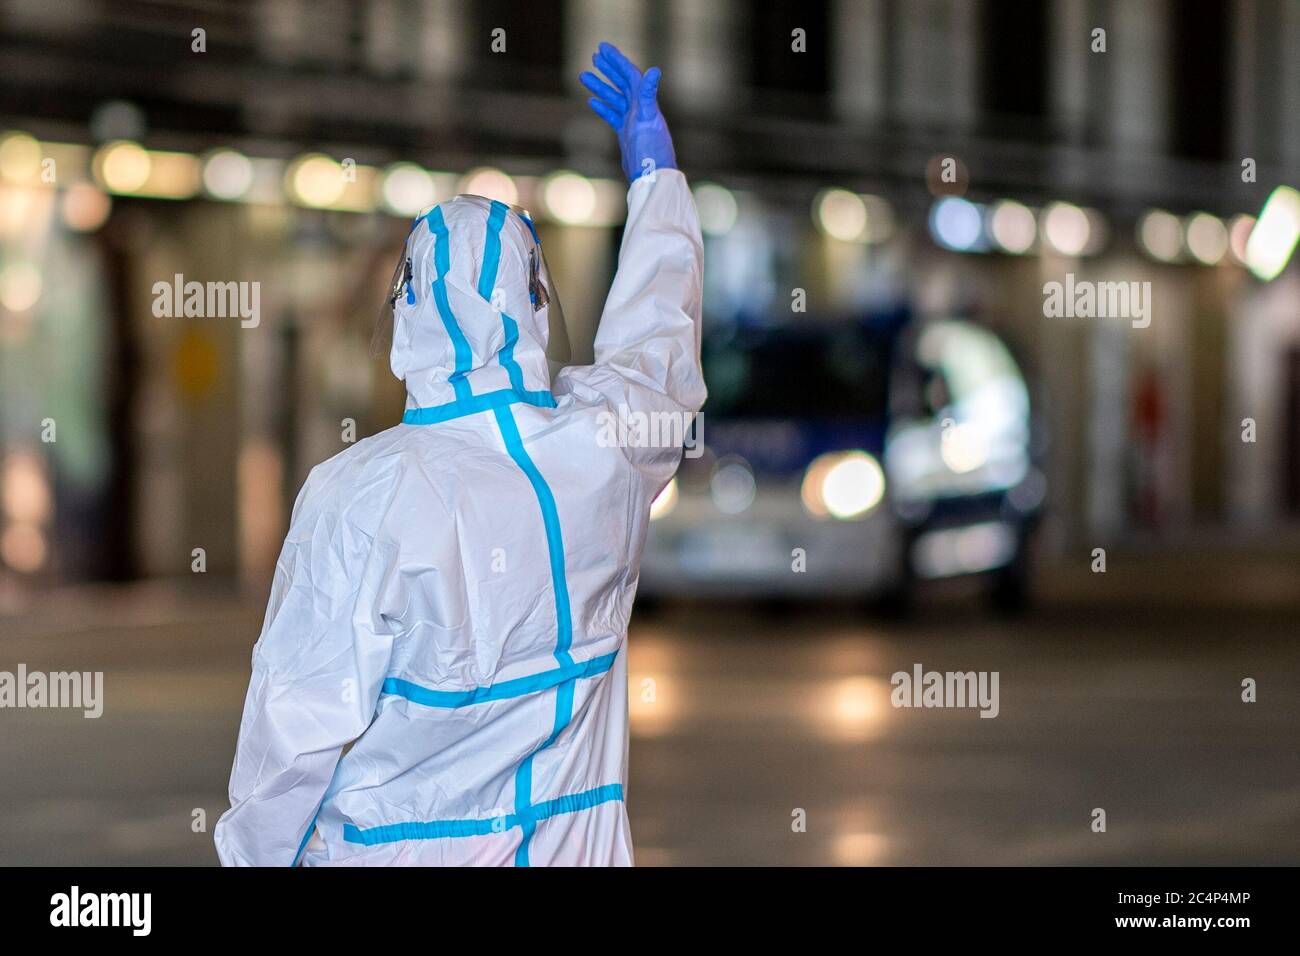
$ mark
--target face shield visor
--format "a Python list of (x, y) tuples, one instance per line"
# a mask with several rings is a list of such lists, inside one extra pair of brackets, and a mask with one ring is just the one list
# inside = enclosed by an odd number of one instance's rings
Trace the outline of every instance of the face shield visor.
[[(552, 371), (569, 363), (571, 351), (564, 315), (538, 235), (530, 214), (520, 206), (511, 205), (511, 215), (517, 215), (527, 227), (532, 240), (529, 251), (528, 280), (529, 295), (534, 313), (544, 313), (548, 329), (546, 356)], [(371, 343), (371, 357), (386, 357), (391, 349), (396, 307), (400, 299), (415, 305), (415, 294), (412, 288), (413, 266), (405, 244), (387, 287), (386, 298), (379, 310)]]

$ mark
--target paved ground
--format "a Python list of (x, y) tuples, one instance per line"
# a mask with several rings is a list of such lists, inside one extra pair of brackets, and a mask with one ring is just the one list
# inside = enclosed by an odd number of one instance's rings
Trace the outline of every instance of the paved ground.
[[(641, 864), (1235, 864), (1300, 863), (1300, 595), (1293, 563), (1135, 559), (1128, 572), (1044, 582), (1041, 610), (1016, 623), (988, 618), (977, 603), (951, 596), (935, 599), (907, 623), (889, 624), (846, 608), (790, 608), (776, 616), (744, 606), (677, 606), (635, 623), (632, 635), (633, 746), (629, 805)], [(208, 831), (221, 811), (252, 644), (261, 619), (257, 598), (150, 587), (49, 594), (0, 618), (0, 668), (106, 670), (108, 709), (98, 721), (64, 710), (0, 710), (0, 864), (208, 864), (216, 861), (208, 832), (193, 832), (194, 812), (205, 811)], [(981, 720), (973, 710), (908, 710), (891, 707), (889, 677), (918, 663), (927, 669), (999, 671), (1000, 716)], [(1258, 681), (1258, 703), (1240, 702), (1244, 677)], [(1091, 811), (1107, 812), (1107, 833), (1091, 832)], [(806, 818), (806, 833), (791, 828), (797, 810)]]

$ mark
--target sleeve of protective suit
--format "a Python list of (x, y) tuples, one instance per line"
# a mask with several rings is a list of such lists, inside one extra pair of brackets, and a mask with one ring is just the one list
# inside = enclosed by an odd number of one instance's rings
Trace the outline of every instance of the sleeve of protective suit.
[[(371, 722), (391, 655), (392, 641), (383, 613), (383, 582), (390, 579), (388, 564), (368, 536), (348, 527), (338, 515), (323, 515), (318, 508), (302, 508), (300, 501), (277, 566), (262, 635), (253, 650), (252, 675), (244, 707), (229, 791), (231, 806), (216, 825), (214, 839), (222, 865), (291, 866), (298, 860), (343, 748), (363, 733)], [(361, 569), (346, 576), (343, 568)]]
[[(594, 342), (594, 365), (563, 370), (573, 384), (597, 390), (612, 407), (611, 414), (671, 413), (687, 419), (698, 412), (707, 397), (700, 362), (703, 247), (695, 205), (685, 176), (675, 169), (662, 169), (631, 182), (628, 192), (628, 214), (615, 275)], [(679, 449), (626, 449), (636, 465), (655, 473), (649, 476), (657, 484), (666, 483), (679, 459)]]

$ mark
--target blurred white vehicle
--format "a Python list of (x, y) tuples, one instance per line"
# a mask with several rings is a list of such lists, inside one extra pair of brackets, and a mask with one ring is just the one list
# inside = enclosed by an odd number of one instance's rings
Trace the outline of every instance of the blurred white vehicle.
[(1026, 599), (1026, 540), (1044, 501), (1045, 481), (1031, 460), (1030, 398), (1020, 370), (997, 335), (967, 321), (943, 320), (912, 326), (841, 325), (738, 331), (724, 341), (706, 339), (704, 361), (710, 396), (694, 441), (688, 442), (681, 470), (655, 503), (638, 593), (648, 598), (684, 595), (879, 597), (900, 606), (918, 581), (982, 575), (999, 605), (1015, 609)]

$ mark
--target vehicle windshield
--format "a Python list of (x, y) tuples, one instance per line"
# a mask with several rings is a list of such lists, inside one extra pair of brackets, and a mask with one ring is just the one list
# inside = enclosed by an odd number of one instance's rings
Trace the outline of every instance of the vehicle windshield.
[(858, 420), (884, 417), (887, 405), (889, 360), (886, 336), (855, 326), (829, 328), (746, 331), (726, 339), (706, 339), (703, 346), (703, 367), (709, 392), (706, 413), (718, 418), (786, 418), (832, 420)]

